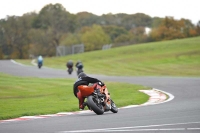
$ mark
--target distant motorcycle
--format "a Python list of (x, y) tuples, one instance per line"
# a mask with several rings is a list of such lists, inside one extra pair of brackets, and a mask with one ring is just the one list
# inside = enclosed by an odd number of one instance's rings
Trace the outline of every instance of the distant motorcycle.
[(42, 67), (43, 63), (43, 57), (41, 55), (37, 58), (38, 68), (40, 69)]
[(77, 69), (77, 74), (78, 76), (81, 72), (85, 72), (83, 70), (83, 65), (84, 64), (80, 63), (76, 65)]
[(106, 94), (104, 93), (106, 86), (107, 85), (102, 86), (102, 87), (96, 83), (94, 84), (88, 88), (87, 88), (83, 85), (79, 86), (78, 88), (80, 91), (83, 97), (86, 97), (87, 99), (86, 103), (85, 103), (90, 110), (94, 111), (97, 115), (101, 115), (105, 112), (110, 111), (114, 113), (117, 113), (118, 112), (118, 108), (117, 107), (111, 98), (106, 98)]
[(38, 68), (40, 69), (42, 66), (42, 62), (38, 62)]
[(69, 60), (66, 65), (68, 73), (71, 74), (72, 74), (73, 70), (73, 61), (71, 60)]
[(73, 67), (68, 67), (68, 70), (67, 70), (69, 74), (72, 74), (73, 70)]

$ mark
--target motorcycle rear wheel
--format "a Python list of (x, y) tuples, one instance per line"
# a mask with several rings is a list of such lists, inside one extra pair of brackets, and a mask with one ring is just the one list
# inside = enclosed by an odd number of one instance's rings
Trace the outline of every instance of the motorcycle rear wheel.
[(97, 102), (95, 98), (93, 96), (89, 96), (87, 99), (87, 103), (94, 112), (98, 115), (102, 115), (104, 112), (104, 108), (102, 104)]

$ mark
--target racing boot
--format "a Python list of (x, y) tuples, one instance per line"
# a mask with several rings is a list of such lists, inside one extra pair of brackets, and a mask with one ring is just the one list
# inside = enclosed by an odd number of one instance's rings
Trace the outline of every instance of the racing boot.
[(86, 98), (82, 97), (80, 90), (78, 93), (77, 91), (77, 97), (79, 101), (79, 108), (80, 110), (84, 110), (84, 109), (86, 105), (85, 103), (84, 105), (84, 101), (85, 99)]

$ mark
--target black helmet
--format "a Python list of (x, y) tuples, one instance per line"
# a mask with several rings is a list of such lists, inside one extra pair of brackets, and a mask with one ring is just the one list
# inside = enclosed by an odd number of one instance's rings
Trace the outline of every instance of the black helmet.
[(79, 61), (78, 59), (77, 63), (81, 63), (80, 59)]
[(86, 77), (87, 75), (83, 72), (81, 72), (78, 76), (78, 78)]

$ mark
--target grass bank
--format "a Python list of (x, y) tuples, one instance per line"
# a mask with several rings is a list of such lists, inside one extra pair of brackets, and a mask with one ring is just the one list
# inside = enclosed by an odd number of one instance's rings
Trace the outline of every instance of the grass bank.
[[(60, 112), (64, 112), (77, 111), (78, 109), (78, 101), (73, 94), (72, 88), (75, 80), (71, 79), (59, 79), (29, 78), (25, 78), (12, 76), (0, 73), (0, 120), (14, 118), (22, 116), (36, 115), (47, 114), (51, 114)], [(138, 91), (144, 89), (150, 89), (150, 88), (138, 85), (129, 84), (112, 82), (104, 82), (106, 83), (112, 98), (116, 103), (118, 107), (124, 106), (132, 104), (135, 105), (144, 103), (148, 100), (149, 96), (145, 94)]]
[[(87, 52), (80, 54), (70, 55), (61, 57), (45, 58), (44, 61), (44, 65), (50, 67), (60, 69), (66, 69), (65, 65), (67, 61), (71, 59), (75, 63), (80, 59), (84, 64), (84, 69), (86, 73), (94, 74), (113, 75), (139, 76), (200, 76), (200, 37), (193, 37), (195, 38), (190, 38), (173, 40), (167, 41), (147, 43), (136, 45), (131, 45), (122, 47), (112, 48), (108, 50), (101, 50), (97, 51)], [(16, 60), (29, 65), (31, 60)]]

